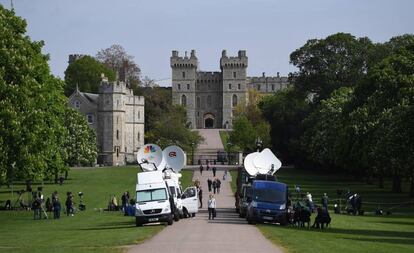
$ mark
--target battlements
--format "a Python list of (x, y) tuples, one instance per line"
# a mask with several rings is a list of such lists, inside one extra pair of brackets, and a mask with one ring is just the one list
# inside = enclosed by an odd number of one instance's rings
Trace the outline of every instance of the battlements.
[(68, 64), (70, 64), (81, 58), (82, 58), (86, 55), (82, 54), (71, 54), (69, 55)]
[(191, 50), (190, 56), (189, 58), (186, 51), (184, 56), (179, 56), (179, 52), (175, 50), (172, 51), (172, 55), (170, 58), (170, 66), (173, 68), (197, 68), (198, 66), (198, 60), (196, 56), (195, 50)]
[(133, 90), (128, 88), (125, 82), (121, 81), (109, 82), (106, 78), (102, 78), (101, 84), (99, 88), (99, 92), (100, 94), (111, 93), (120, 93), (129, 95), (133, 95)]
[(222, 56), (220, 60), (220, 66), (221, 68), (225, 67), (236, 68), (240, 67), (241, 68), (247, 68), (248, 64), (248, 58), (246, 55), (246, 51), (244, 50), (239, 50), (238, 52), (238, 56), (234, 56), (228, 57), (227, 54), (226, 50), (223, 50), (222, 52)]

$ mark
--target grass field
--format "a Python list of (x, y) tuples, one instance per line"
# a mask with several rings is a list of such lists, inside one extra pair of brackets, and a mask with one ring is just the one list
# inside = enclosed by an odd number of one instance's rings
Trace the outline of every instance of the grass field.
[[(111, 195), (116, 195), (119, 203), (121, 194), (128, 189), (134, 198), (137, 171), (136, 167), (118, 167), (114, 168), (80, 169), (71, 171), (69, 180), (65, 181), (63, 185), (45, 184), (44, 189), (44, 194), (47, 198), (54, 190), (58, 190), (60, 199), (64, 203), (66, 191), (76, 193), (80, 191), (84, 192), (84, 202), (88, 209), (83, 212), (79, 212), (72, 217), (68, 217), (62, 212), (60, 220), (33, 220), (33, 211), (0, 211), (0, 252), (69, 252), (73, 253), (82, 252), (121, 252), (128, 245), (138, 243), (152, 236), (164, 228), (164, 225), (145, 226), (141, 228), (135, 227), (135, 217), (126, 217), (120, 212), (113, 212), (99, 211), (106, 208)], [(182, 186), (190, 185), (192, 172), (183, 171)], [(3, 187), (0, 191), (0, 199), (2, 203), (11, 196), (10, 190)], [(25, 188), (25, 185), (15, 186), (16, 190)], [(78, 203), (77, 193), (74, 201)], [(24, 195), (26, 200), (28, 195)]]
[[(288, 252), (312, 253), (331, 252), (384, 252), (414, 252), (414, 208), (412, 204), (394, 205), (388, 205), (384, 203), (401, 203), (413, 201), (407, 197), (407, 193), (395, 194), (390, 192), (390, 183), (386, 184), (386, 189), (379, 189), (374, 185), (368, 185), (343, 175), (325, 175), (321, 173), (290, 169), (282, 169), (277, 173), (278, 180), (287, 183), (292, 191), (297, 184), (301, 187), (302, 192), (311, 192), (317, 203), (325, 191), (331, 199), (330, 208), (336, 200), (336, 189), (348, 190), (359, 193), (362, 197), (363, 203), (369, 202), (374, 204), (363, 204), (363, 209), (368, 212), (365, 216), (335, 215), (331, 210), (332, 223), (330, 228), (322, 230), (286, 227), (264, 224), (257, 226), (267, 238), (284, 248)], [(394, 212), (389, 216), (377, 216), (372, 213), (378, 206), (381, 202), (380, 208)], [(232, 175), (234, 180), (238, 174), (234, 171)], [(235, 184), (231, 186), (235, 190)], [(314, 220), (314, 214), (311, 219)], [(298, 196), (294, 194), (294, 198)]]
[(228, 131), (219, 131), (220, 136), (222, 143), (224, 147), (227, 147), (228, 139), (229, 139), (229, 135)]

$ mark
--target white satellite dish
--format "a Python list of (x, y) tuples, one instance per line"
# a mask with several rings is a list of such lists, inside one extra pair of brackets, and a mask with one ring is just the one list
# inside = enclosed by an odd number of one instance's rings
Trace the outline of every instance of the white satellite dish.
[(160, 165), (162, 163), (163, 157), (162, 151), (160, 147), (154, 144), (145, 144), (145, 145), (141, 147), (138, 151), (137, 156), (137, 160), (138, 162), (141, 166), (144, 171), (150, 171), (157, 170), (157, 169)]
[(177, 146), (167, 146), (163, 151), (163, 156), (167, 166), (168, 167), (172, 169), (177, 173), (179, 173), (185, 165), (186, 163), (186, 159), (184, 151), (179, 147)]
[(257, 169), (260, 174), (273, 174), (278, 170), (279, 170), (282, 165), (281, 161), (276, 157), (270, 149), (266, 148), (256, 156), (254, 157), (253, 162), (254, 167)]
[(257, 168), (254, 166), (253, 161), (256, 156), (259, 155), (259, 152), (254, 152), (247, 155), (244, 160), (244, 166), (247, 172), (250, 176), (254, 176), (259, 172)]

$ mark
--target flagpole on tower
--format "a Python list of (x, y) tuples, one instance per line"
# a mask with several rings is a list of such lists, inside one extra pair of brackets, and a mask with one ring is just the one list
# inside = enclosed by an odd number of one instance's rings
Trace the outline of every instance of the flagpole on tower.
[(14, 10), (13, 0), (9, 0), (11, 1), (11, 10)]

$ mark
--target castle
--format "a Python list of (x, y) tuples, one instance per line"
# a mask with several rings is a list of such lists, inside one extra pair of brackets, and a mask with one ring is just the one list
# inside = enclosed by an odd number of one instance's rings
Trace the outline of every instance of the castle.
[(226, 50), (222, 50), (222, 55), (220, 61), (220, 72), (207, 72), (198, 70), (198, 60), (194, 49), (188, 57), (186, 52), (184, 57), (180, 56), (178, 51), (172, 51), (172, 55), (170, 58), (170, 65), (172, 69), (172, 103), (186, 107), (187, 117), (188, 123), (190, 127), (199, 129), (204, 128), (232, 128), (232, 120), (235, 108), (239, 105), (246, 105), (248, 101), (248, 89), (256, 89), (260, 94), (272, 94), (279, 90), (289, 86), (287, 77), (280, 77), (278, 72), (277, 77), (266, 77), (264, 73), (261, 77), (247, 77), (248, 58), (245, 50), (239, 50), (237, 56), (227, 56)]
[(99, 90), (99, 94), (95, 94), (82, 92), (77, 88), (69, 98), (69, 105), (84, 114), (91, 127), (96, 130), (97, 136), (98, 156), (97, 163), (108, 165), (123, 165), (129, 162), (135, 162), (138, 150), (144, 143), (144, 97), (140, 96), (134, 96), (132, 89), (128, 88), (125, 82), (121, 81), (117, 81), (110, 83), (107, 78), (103, 77)]

